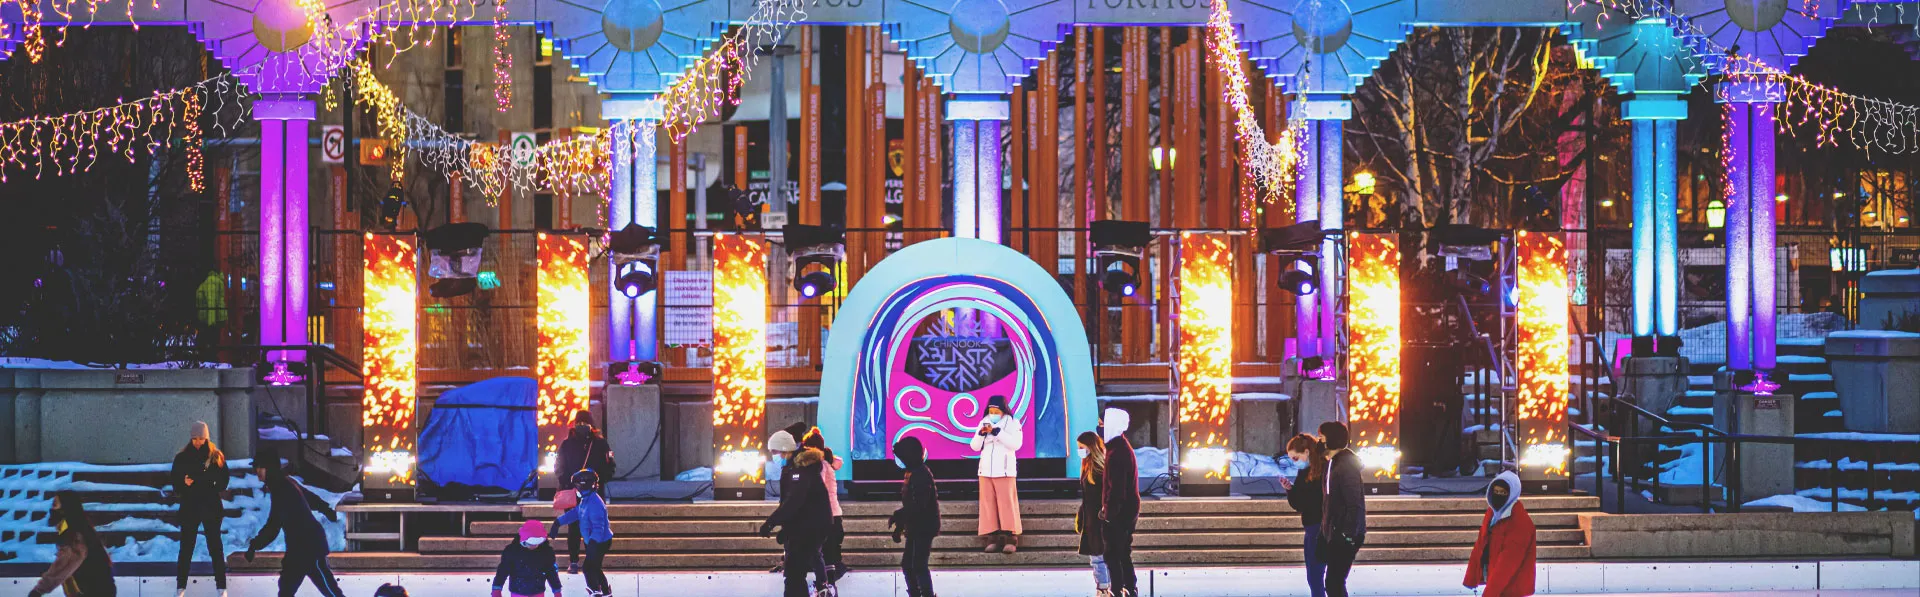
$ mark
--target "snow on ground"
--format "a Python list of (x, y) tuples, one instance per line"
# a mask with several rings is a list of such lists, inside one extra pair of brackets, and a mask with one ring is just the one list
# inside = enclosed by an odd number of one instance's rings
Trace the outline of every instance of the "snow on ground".
[(673, 480), (683, 482), (711, 482), (713, 477), (713, 470), (709, 467), (699, 467), (678, 473)]
[(174, 362), (135, 364), (127, 364), (123, 366), (82, 364), (70, 361), (56, 361), (36, 358), (14, 357), (0, 357), (0, 368), (15, 369), (95, 370), (127, 369), (136, 370), (216, 369), (230, 369), (233, 365), (222, 363), (204, 363)]
[[(1913, 503), (1920, 502), (1920, 492), (1910, 491), (1897, 492), (1884, 490), (1873, 491), (1870, 499), (1894, 502), (1904, 502)], [(1834, 492), (1833, 488), (1821, 487), (1799, 490), (1795, 495), (1817, 498), (1832, 499)], [(1869, 499), (1869, 492), (1864, 489), (1849, 488), (1841, 487), (1838, 492), (1839, 499), (1865, 500)]]
[[(1880, 463), (1873, 463), (1873, 470), (1886, 472), (1895, 471), (1920, 471), (1920, 463), (1900, 463), (1896, 464)], [(1794, 466), (1799, 469), (1830, 470), (1836, 467), (1831, 461), (1824, 460), (1800, 461)], [(1839, 462), (1838, 468), (1843, 471), (1857, 470), (1862, 471), (1868, 470), (1868, 462), (1843, 457)]]
[(1920, 443), (1920, 434), (1895, 434), (1851, 432), (1825, 432), (1821, 433), (1798, 433), (1795, 437), (1859, 441), (1888, 442), (1899, 442)]
[[(1800, 495), (1777, 495), (1744, 503), (1743, 507), (1779, 507), (1788, 508), (1795, 512), (1829, 512), (1834, 511), (1833, 505), (1828, 502), (1819, 501)], [(1838, 510), (1851, 512), (1856, 511), (1865, 511), (1865, 508), (1857, 505), (1841, 503)]]
[[(289, 441), (299, 439), (301, 436), (295, 434), (295, 432), (285, 427), (276, 426), (257, 430), (259, 439), (269, 441)], [(306, 434), (305, 439), (324, 440), (329, 440), (329, 436)]]
[(1674, 406), (1668, 409), (1667, 414), (1674, 416), (1713, 416), (1713, 408), (1705, 407)]

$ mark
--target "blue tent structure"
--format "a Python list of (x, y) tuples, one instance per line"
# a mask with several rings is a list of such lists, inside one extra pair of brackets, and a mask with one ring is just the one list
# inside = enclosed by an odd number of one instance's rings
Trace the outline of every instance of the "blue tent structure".
[(537, 382), (531, 378), (505, 377), (487, 380), (451, 390), (439, 397), (419, 438), (421, 454), (419, 464), (423, 491), (438, 486), (432, 493), (442, 499), (462, 499), (471, 495), (515, 494), (522, 489), (538, 465)]

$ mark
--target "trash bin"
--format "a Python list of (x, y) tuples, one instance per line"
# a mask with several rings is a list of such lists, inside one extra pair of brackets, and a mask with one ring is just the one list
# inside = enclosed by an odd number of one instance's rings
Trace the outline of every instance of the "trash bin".
[(1879, 330), (1857, 330), (1831, 333), (1826, 338), (1825, 348), (1839, 398), (1845, 427), (1848, 431), (1887, 433), (1920, 433), (1920, 391), (1915, 391), (1920, 385), (1920, 334)]

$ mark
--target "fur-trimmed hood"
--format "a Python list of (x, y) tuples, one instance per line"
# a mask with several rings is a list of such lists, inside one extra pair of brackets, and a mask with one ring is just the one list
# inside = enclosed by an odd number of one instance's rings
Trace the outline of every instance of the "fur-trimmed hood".
[(795, 455), (792, 460), (793, 466), (800, 467), (809, 467), (821, 464), (825, 459), (824, 451), (813, 448), (804, 448)]

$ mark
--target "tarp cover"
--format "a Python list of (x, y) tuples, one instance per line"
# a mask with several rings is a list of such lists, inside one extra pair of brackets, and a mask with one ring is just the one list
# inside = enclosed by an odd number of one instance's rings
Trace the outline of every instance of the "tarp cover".
[(464, 485), (475, 489), (496, 488), (507, 491), (517, 491), (538, 465), (537, 428), (537, 381), (531, 378), (506, 377), (490, 379), (448, 391), (440, 396), (420, 436), (420, 473), (440, 486)]

